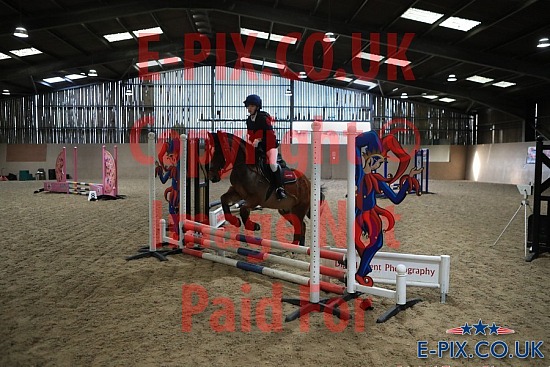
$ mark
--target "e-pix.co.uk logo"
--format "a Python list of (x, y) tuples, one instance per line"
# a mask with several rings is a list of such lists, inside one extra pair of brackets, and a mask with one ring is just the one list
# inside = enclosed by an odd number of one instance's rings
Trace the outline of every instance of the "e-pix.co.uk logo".
[(516, 334), (515, 330), (498, 324), (494, 322), (490, 323), (485, 323), (480, 319), (475, 323), (471, 323), (465, 322), (463, 325), (445, 330), (447, 334), (451, 334), (465, 336), (487, 336), (486, 340), (480, 340), (475, 342), (467, 340), (440, 340), (436, 342), (421, 341), (417, 341), (417, 357), (422, 359), (431, 358), (472, 359), (476, 358), (483, 359), (491, 358), (500, 359), (544, 359), (544, 354), (541, 349), (545, 341), (539, 340), (508, 340), (500, 339), (501, 336)]

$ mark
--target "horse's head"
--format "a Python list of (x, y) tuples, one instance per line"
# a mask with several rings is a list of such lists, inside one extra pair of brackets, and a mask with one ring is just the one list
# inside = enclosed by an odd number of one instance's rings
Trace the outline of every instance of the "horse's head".
[(219, 138), (217, 133), (208, 133), (208, 148), (210, 151), (211, 158), (209, 162), (208, 178), (211, 182), (215, 183), (221, 181), (221, 171), (226, 165), (225, 157), (224, 157)]

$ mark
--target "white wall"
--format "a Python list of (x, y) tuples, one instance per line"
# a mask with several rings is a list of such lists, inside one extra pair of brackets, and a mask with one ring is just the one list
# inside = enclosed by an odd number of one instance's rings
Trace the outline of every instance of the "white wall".
[[(483, 182), (511, 184), (527, 184), (534, 181), (534, 170), (535, 164), (526, 164), (528, 147), (536, 146), (535, 142), (520, 143), (487, 144), (468, 147), (468, 153), (465, 176), (467, 180)], [(543, 167), (543, 179), (550, 177), (550, 170)]]

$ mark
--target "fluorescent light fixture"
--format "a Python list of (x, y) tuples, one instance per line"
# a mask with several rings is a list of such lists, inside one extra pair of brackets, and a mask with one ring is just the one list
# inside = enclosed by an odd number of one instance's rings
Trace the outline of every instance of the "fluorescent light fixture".
[(390, 64), (402, 67), (404, 67), (410, 64), (410, 61), (393, 58), (389, 58), (385, 60), (384, 63)]
[(0, 52), (0, 60), (7, 59), (11, 58), (12, 57), (8, 55)]
[(345, 82), (350, 82), (354, 79), (347, 77), (342, 76), (338, 76), (333, 78), (336, 80), (337, 80)]
[(408, 94), (405, 92), (403, 92), (400, 97), (400, 98), (404, 99), (408, 99)]
[(65, 78), (72, 80), (83, 79), (81, 78), (85, 78), (88, 76), (81, 74), (68, 74), (70, 75), (65, 75)]
[(179, 57), (171, 57), (167, 58), (159, 59), (158, 62), (163, 65), (168, 64), (172, 64), (177, 63), (182, 61), (183, 60)]
[(158, 66), (158, 62), (155, 60), (150, 60), (146, 62), (139, 62), (135, 64), (138, 68), (144, 68), (149, 67)]
[(442, 102), (448, 103), (456, 101), (456, 99), (445, 97), (438, 100)]
[(455, 74), (449, 74), (448, 78), (447, 79), (448, 82), (456, 82), (457, 80), (457, 78)]
[(108, 34), (103, 36), (107, 41), (111, 42), (115, 42), (125, 40), (133, 39), (132, 35), (128, 32), (124, 32), (120, 33)]
[(380, 61), (385, 58), (384, 57), (384, 56), (364, 52), (361, 52), (355, 56), (361, 58), (368, 60), (376, 61)]
[(88, 73), (88, 76), (91, 77), (97, 77), (98, 75), (96, 70), (94, 69), (90, 69)]
[(357, 79), (352, 82), (361, 85), (368, 86), (370, 90), (371, 89), (377, 86), (377, 84), (372, 82), (362, 80), (358, 79)]
[(516, 83), (504, 81), (500, 81), (500, 82), (495, 83), (492, 85), (498, 87), (502, 88), (505, 88), (510, 87), (516, 85)]
[(159, 27), (153, 27), (155, 28), (151, 28), (136, 30), (132, 32), (136, 37), (141, 37), (154, 34), (162, 34), (163, 32), (163, 30)]
[(241, 30), (240, 32), (242, 35), (253, 36), (258, 38), (267, 39), (269, 38), (269, 34), (266, 32), (256, 30), (245, 28), (241, 28)]
[(264, 66), (270, 67), (273, 68), (283, 69), (286, 67), (282, 64), (280, 64), (267, 61), (264, 61)]
[(407, 19), (414, 20), (420, 22), (431, 24), (435, 23), (438, 20), (443, 16), (443, 14), (415, 8), (410, 8), (402, 14), (401, 17)]
[(28, 33), (25, 27), (19, 26), (20, 27), (16, 27), (14, 32), (13, 35), (20, 38), (28, 38)]
[(8, 89), (4, 89), (2, 92), (2, 95), (10, 95), (10, 91)]
[(436, 95), (422, 94), (422, 97), (428, 99), (433, 100), (439, 98)]
[(288, 36), (284, 36), (272, 33), (270, 37), (270, 39), (271, 41), (280, 42), (291, 44), (295, 44), (297, 42), (297, 38)]
[(49, 83), (49, 84), (62, 82), (66, 82), (66, 79), (65, 79), (61, 77), (49, 77), (51, 78), (47, 78), (43, 79), (43, 81)]
[(267, 39), (277, 42), (281, 42), (285, 43), (294, 44), (297, 42), (297, 38), (293, 37), (285, 36), (273, 33), (269, 34), (269, 33), (257, 30), (245, 28), (241, 28), (240, 32), (242, 35), (253, 36), (258, 38)]
[(449, 17), (439, 25), (443, 27), (454, 29), (466, 32), (480, 24), (482, 22), (456, 17)]
[(272, 62), (249, 58), (243, 57), (239, 59), (244, 63), (248, 63), (266, 67), (278, 68), (279, 69), (283, 69), (286, 67), (282, 64), (274, 63)]
[(495, 79), (483, 77), (481, 76), (476, 75), (472, 76), (465, 79), (467, 80), (478, 83), (483, 84), (493, 81)]
[(39, 50), (31, 47), (32, 48), (27, 48), (15, 50), (10, 50), (9, 52), (17, 56), (22, 57), (39, 54), (43, 53)]
[(306, 79), (307, 77), (307, 73), (304, 71), (300, 71), (298, 77), (301, 79)]
[(335, 42), (336, 40), (335, 34), (332, 32), (326, 32), (324, 36), (323, 41), (329, 43)]
[(545, 37), (546, 38), (541, 38), (538, 43), (537, 47), (540, 48), (545, 48), (550, 46), (550, 39)]

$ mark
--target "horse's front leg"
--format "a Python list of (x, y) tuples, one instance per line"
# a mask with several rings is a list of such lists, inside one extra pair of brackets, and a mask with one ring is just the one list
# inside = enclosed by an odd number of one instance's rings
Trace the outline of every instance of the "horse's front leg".
[(232, 186), (231, 186), (226, 193), (221, 196), (220, 198), (225, 220), (235, 227), (241, 227), (241, 222), (239, 218), (235, 216), (231, 213), (230, 206), (238, 202), (241, 198), (241, 197)]
[(256, 207), (256, 205), (252, 206), (245, 202), (241, 205), (240, 210), (240, 215), (242, 219), (245, 224), (245, 229), (250, 230), (256, 231), (260, 230), (260, 226), (258, 223), (254, 222), (249, 219), (251, 210), (252, 207)]

